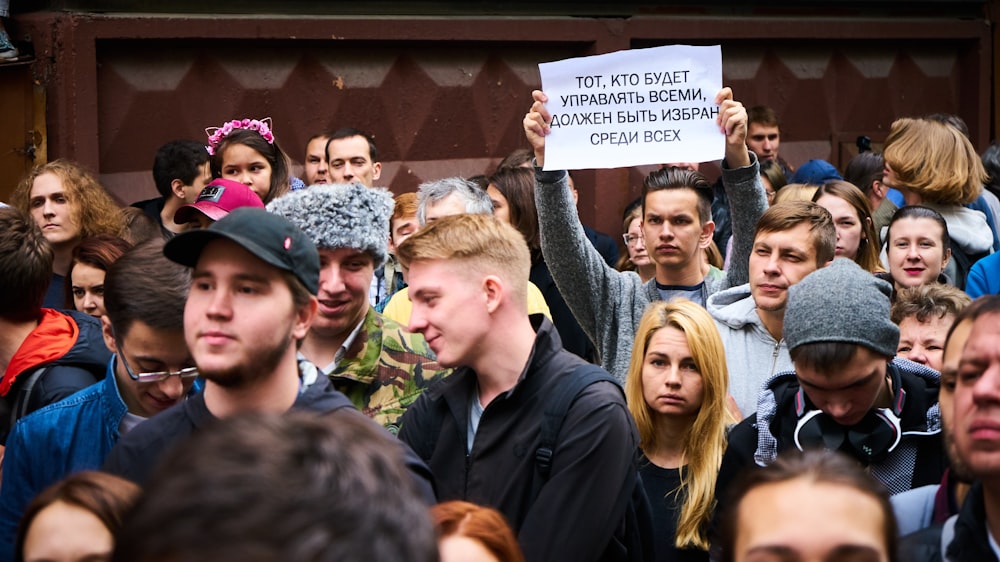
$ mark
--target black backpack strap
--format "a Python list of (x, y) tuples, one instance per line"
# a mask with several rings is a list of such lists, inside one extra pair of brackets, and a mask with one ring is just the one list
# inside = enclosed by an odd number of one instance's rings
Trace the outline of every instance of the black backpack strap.
[(40, 379), (50, 367), (46, 365), (35, 370), (23, 383), (15, 401), (15, 405), (12, 409), (12, 416), (17, 416), (12, 418), (12, 427), (14, 422), (27, 414), (33, 390)]
[[(540, 433), (540, 442), (535, 454), (536, 468), (541, 478), (535, 481), (532, 497), (537, 497), (543, 484), (550, 476), (557, 438), (569, 409), (585, 388), (602, 380), (611, 383), (622, 392), (621, 386), (603, 369), (593, 364), (583, 364), (556, 382), (554, 389), (549, 396), (543, 415)], [(602, 555), (602, 560), (624, 560), (639, 562), (654, 562), (654, 531), (652, 523), (652, 508), (638, 472), (638, 456), (632, 461), (635, 468), (625, 486), (629, 493), (619, 498), (625, 507), (622, 521)]]
[(957, 243), (954, 239), (950, 239), (951, 258), (955, 265), (956, 273), (956, 278), (952, 281), (957, 288), (964, 290), (967, 276), (972, 266), (976, 262), (989, 255), (989, 251), (979, 253), (971, 254), (966, 253)]
[(7, 437), (13, 429), (14, 425), (19, 419), (27, 414), (31, 401), (32, 393), (39, 380), (48, 370), (50, 366), (46, 365), (34, 370), (27, 378), (17, 381), (15, 386), (7, 396), (10, 406), (9, 415), (6, 421), (5, 427), (0, 428), (0, 444), (6, 444)]
[(572, 404), (583, 390), (592, 384), (601, 381), (611, 382), (617, 387), (617, 383), (608, 373), (598, 366), (587, 363), (577, 367), (570, 374), (560, 378), (555, 385), (555, 390), (549, 395), (540, 430), (540, 442), (535, 454), (536, 464), (537, 469), (543, 481), (548, 479), (551, 469), (557, 438), (564, 420)]

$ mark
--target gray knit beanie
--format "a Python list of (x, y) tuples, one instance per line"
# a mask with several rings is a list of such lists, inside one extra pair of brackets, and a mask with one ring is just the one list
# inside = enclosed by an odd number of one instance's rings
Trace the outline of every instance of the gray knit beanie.
[(895, 356), (899, 338), (899, 328), (889, 320), (891, 285), (859, 267), (854, 261), (846, 258), (837, 258), (828, 266), (817, 270), (789, 288), (782, 334), (790, 351), (807, 343), (826, 342), (843, 342), (859, 344), (888, 357)]
[(368, 252), (373, 256), (376, 268), (381, 267), (386, 259), (390, 219), (394, 206), (391, 194), (383, 188), (368, 188), (359, 183), (355, 182), (350, 184), (322, 184), (289, 193), (267, 204), (267, 211), (282, 216), (298, 226), (319, 249), (351, 248)]

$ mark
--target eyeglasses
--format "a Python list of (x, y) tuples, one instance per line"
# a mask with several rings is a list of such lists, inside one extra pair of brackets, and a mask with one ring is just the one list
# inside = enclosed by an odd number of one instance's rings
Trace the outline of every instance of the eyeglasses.
[(197, 377), (199, 374), (197, 367), (190, 367), (175, 371), (143, 372), (139, 373), (135, 373), (129, 365), (122, 348), (120, 344), (116, 342), (117, 355), (121, 360), (130, 378), (139, 382), (157, 382), (165, 380), (172, 376), (177, 376), (183, 379)]
[(637, 243), (640, 237), (636, 235), (628, 234), (623, 234), (622, 236), (625, 244), (628, 246), (635, 246)]

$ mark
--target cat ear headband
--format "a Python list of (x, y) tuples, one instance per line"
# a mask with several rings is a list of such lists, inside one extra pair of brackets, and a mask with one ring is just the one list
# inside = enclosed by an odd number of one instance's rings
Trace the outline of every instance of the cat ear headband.
[(272, 121), (270, 116), (259, 120), (253, 119), (232, 120), (225, 123), (220, 127), (211, 127), (204, 129), (208, 137), (208, 145), (205, 147), (210, 155), (214, 155), (216, 148), (223, 139), (237, 129), (245, 129), (258, 132), (265, 141), (269, 144), (273, 144), (274, 138), (271, 125)]

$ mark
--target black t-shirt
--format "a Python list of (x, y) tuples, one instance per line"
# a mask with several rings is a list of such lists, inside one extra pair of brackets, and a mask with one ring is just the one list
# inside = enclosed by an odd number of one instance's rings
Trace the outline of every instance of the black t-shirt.
[(645, 490), (651, 505), (653, 518), (655, 561), (660, 562), (707, 562), (709, 558), (708, 552), (696, 549), (678, 549), (675, 545), (677, 522), (682, 506), (676, 491), (681, 483), (681, 468), (670, 469), (658, 467), (643, 456), (639, 469)]
[[(217, 420), (207, 408), (202, 392), (139, 424), (120, 439), (105, 460), (102, 470), (128, 479), (141, 485), (145, 485), (165, 453), (196, 431)], [(334, 389), (328, 378), (323, 377), (305, 389), (297, 398), (291, 409), (325, 413), (341, 409), (357, 410), (347, 397)], [(430, 471), (409, 447), (399, 442), (403, 452), (403, 461), (413, 480), (415, 489), (428, 505), (436, 503)]]

